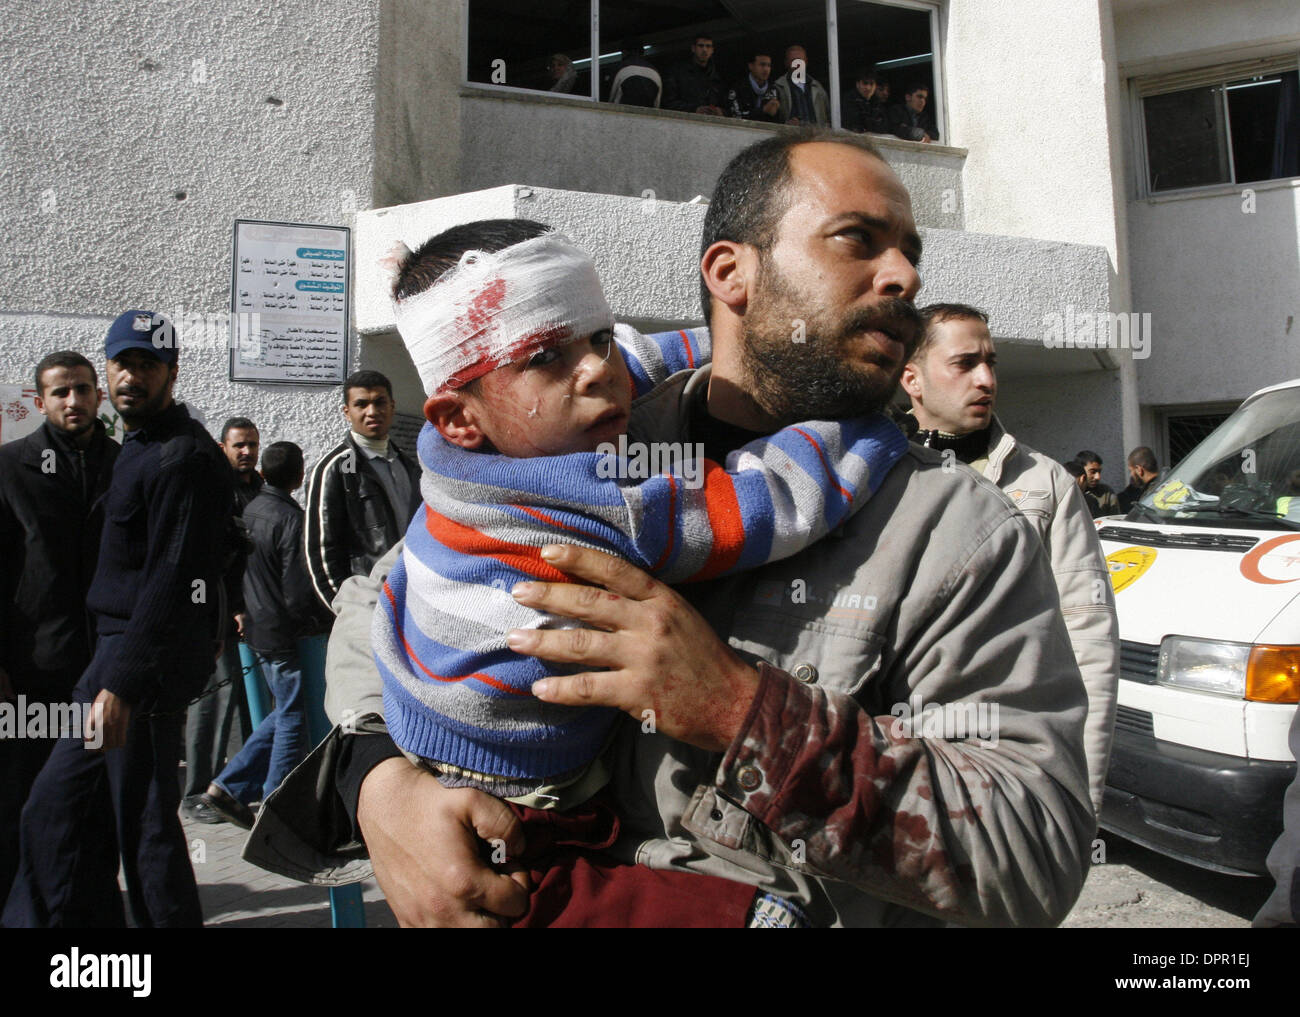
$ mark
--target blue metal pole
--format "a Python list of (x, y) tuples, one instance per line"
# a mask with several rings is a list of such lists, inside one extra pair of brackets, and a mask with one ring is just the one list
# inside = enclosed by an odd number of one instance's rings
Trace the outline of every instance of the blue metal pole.
[(239, 655), (244, 671), (243, 675), (252, 728), (256, 729), (271, 711), (269, 690), (266, 684), (252, 649), (240, 640), (238, 647)]
[[(304, 684), (310, 736), (313, 745), (317, 745), (330, 733), (331, 725), (324, 709), (325, 685), (325, 661), (328, 636), (321, 635), (299, 640), (297, 644)], [(365, 928), (365, 918), (361, 884), (357, 883), (330, 889), (332, 927), (337, 928)]]

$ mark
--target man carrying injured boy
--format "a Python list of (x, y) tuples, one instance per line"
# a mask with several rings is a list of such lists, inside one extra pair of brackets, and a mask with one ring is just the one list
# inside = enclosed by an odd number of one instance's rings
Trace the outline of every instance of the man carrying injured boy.
[[(575, 623), (519, 605), (508, 592), (520, 580), (568, 581), (539, 555), (543, 546), (560, 540), (614, 553), (668, 582), (691, 582), (743, 571), (790, 556), (818, 541), (863, 505), (907, 447), (901, 432), (881, 416), (789, 426), (731, 452), (725, 467), (679, 446), (651, 460), (668, 471), (646, 478), (644, 449), (630, 449), (625, 435), (633, 396), (667, 376), (673, 354), (626, 326), (615, 326), (591, 259), (562, 236), (527, 220), (457, 227), (395, 258), (396, 323), (428, 394), (419, 450), (422, 501), (374, 614), (373, 647), (384, 685), (384, 713), (395, 744), (450, 787), (475, 787), (510, 802), (528, 832), (528, 866), (538, 889), (528, 918), (554, 925), (573, 884), (600, 863), (586, 849), (606, 846), (618, 835), (618, 816), (601, 790), (609, 777), (600, 757), (619, 713), (611, 708), (550, 705), (530, 693), (535, 681), (572, 670), (512, 652), (505, 637), (511, 629), (578, 627)], [(698, 924), (803, 922), (798, 906), (726, 879), (625, 867), (601, 869), (601, 880), (622, 887), (632, 912), (652, 893), (696, 897)], [(488, 251), (481, 242), (485, 227), (497, 242)]]

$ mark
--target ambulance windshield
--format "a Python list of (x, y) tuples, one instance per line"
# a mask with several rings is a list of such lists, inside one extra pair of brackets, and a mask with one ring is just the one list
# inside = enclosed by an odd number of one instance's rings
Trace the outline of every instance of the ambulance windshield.
[(1224, 526), (1235, 520), (1244, 527), (1267, 529), (1300, 529), (1300, 387), (1292, 387), (1264, 394), (1236, 411), (1147, 493), (1131, 511), (1130, 517)]

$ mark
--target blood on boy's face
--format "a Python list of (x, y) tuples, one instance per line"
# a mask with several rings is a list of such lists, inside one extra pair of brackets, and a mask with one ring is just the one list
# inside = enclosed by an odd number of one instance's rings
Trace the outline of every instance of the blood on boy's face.
[(500, 454), (520, 458), (592, 451), (626, 432), (632, 396), (626, 365), (609, 329), (567, 344), (545, 350), (503, 366), (483, 376), (474, 392), (461, 396), (485, 436)]

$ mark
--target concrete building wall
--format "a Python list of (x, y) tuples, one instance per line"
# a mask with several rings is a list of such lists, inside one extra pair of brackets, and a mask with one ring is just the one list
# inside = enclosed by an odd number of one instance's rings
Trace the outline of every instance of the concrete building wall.
[[(42, 354), (64, 347), (80, 348), (102, 365), (102, 337), (111, 319), (128, 308), (219, 314), (229, 309), (231, 228), (235, 217), (350, 225), (355, 208), (368, 204), (375, 172), (375, 66), (378, 61), (379, 0), (288, 0), (284, 2), (175, 0), (163, 6), (144, 0), (78, 0), (44, 11), (27, 4), (5, 11), (6, 72), (0, 79), (2, 158), (0, 269), (0, 383), (21, 383)], [(215, 429), (232, 412), (244, 413), (261, 423), (264, 440), (296, 439), (312, 459), (336, 440), (337, 389), (229, 384), (224, 344), (206, 341), (182, 350), (176, 395), (194, 404)]]
[[(1122, 182), (1128, 199), (1130, 270), (1134, 309), (1153, 315), (1152, 356), (1138, 367), (1138, 392), (1154, 423), (1156, 406), (1193, 406), (1241, 399), (1262, 386), (1300, 374), (1300, 355), (1295, 346), (1300, 330), (1300, 188), (1295, 181), (1266, 182), (1137, 200), (1136, 180), (1144, 170), (1132, 145)], [(1116, 2), (1116, 46), (1123, 78), (1208, 67), (1221, 63), (1300, 50), (1300, 18), (1290, 0), (1251, 0), (1230, 4), (1202, 0), (1149, 4)], [(1135, 108), (1126, 104), (1121, 123), (1129, 141), (1140, 126)]]
[(1288, 184), (1270, 189), (1256, 184), (1253, 214), (1243, 211), (1252, 201), (1237, 189), (1213, 195), (1132, 203), (1130, 214), (1134, 307), (1152, 314), (1152, 356), (1139, 367), (1139, 392), (1143, 404), (1172, 405), (1239, 400), (1261, 387), (1300, 375), (1300, 186)]
[(1118, 60), (1126, 74), (1146, 74), (1188, 69), (1225, 60), (1247, 59), (1300, 48), (1300, 21), (1293, 0), (1182, 0), (1114, 0), (1114, 19)]
[[(459, 191), (472, 190), (519, 182), (554, 188), (639, 197), (649, 190), (658, 200), (687, 201), (698, 195), (710, 196), (720, 171), (737, 152), (764, 137), (790, 128), (705, 119), (669, 111), (632, 111), (606, 104), (591, 105), (550, 98), (466, 90), (462, 100), (462, 159)], [(918, 224), (958, 230), (963, 227), (962, 168), (964, 152), (944, 146), (922, 146), (873, 135), (873, 139), (910, 191)]]

